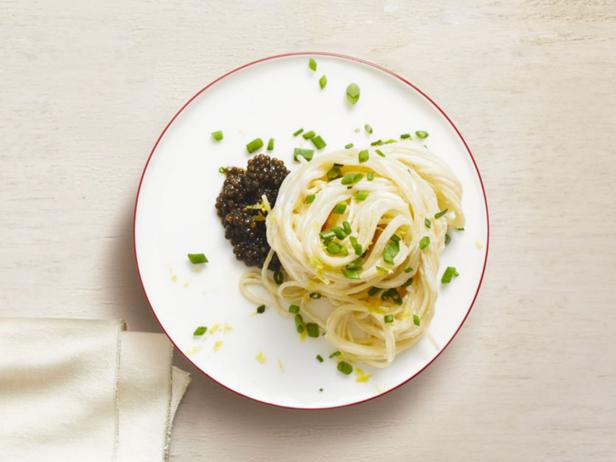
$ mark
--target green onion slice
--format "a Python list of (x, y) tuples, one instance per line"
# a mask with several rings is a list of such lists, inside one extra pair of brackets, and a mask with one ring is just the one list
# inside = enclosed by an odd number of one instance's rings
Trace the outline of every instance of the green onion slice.
[(186, 255), (188, 256), (188, 258), (192, 264), (201, 264), (208, 263), (208, 260), (204, 253), (190, 253)]
[(219, 130), (220, 131), (215, 131), (211, 134), (213, 139), (218, 142), (222, 140), (223, 140), (224, 136), (223, 132)]
[(368, 191), (364, 190), (359, 190), (355, 195), (355, 199), (359, 201), (363, 201), (364, 200), (368, 197), (369, 193)]
[(294, 151), (294, 160), (298, 161), (299, 157), (303, 157), (308, 161), (312, 160), (314, 152), (314, 150), (301, 148), (295, 148)]
[(344, 146), (346, 150), (347, 149), (350, 149), (354, 147), (354, 144), (353, 143), (349, 143)]
[(303, 132), (302, 137), (305, 139), (309, 139), (315, 136), (317, 134), (312, 130), (309, 131), (304, 133)]
[(263, 145), (263, 141), (261, 138), (257, 138), (249, 142), (246, 146), (247, 152), (251, 154), (260, 149)]
[(360, 97), (360, 89), (358, 85), (354, 83), (352, 83), (347, 86), (346, 93), (346, 95), (347, 101), (351, 104), (355, 105), (358, 101)]
[(305, 203), (310, 204), (314, 201), (316, 197), (315, 194), (310, 194), (305, 197)]
[(416, 314), (414, 314), (413, 317), (413, 321), (416, 326), (420, 326), (421, 322), (420, 317)]
[(205, 326), (200, 326), (196, 328), (193, 333), (193, 336), (203, 336), (207, 331), (207, 327)]
[(309, 60), (308, 66), (312, 71), (316, 71), (317, 67), (317, 64), (314, 58), (310, 57)]
[(345, 211), (347, 207), (347, 204), (345, 203), (339, 203), (334, 207), (333, 212), (337, 214), (343, 214)]
[(445, 270), (442, 276), (441, 281), (443, 284), (447, 284), (451, 282), (453, 278), (459, 276), (459, 274), (456, 269), (455, 267), (448, 266)]
[(299, 313), (300, 309), (299, 305), (291, 304), (288, 309), (289, 312), (295, 314)]
[(327, 145), (326, 143), (320, 135), (316, 135), (310, 139), (314, 146), (318, 149), (322, 149)]
[(446, 209), (440, 211), (434, 215), (434, 219), (438, 219), (445, 215), (448, 211), (447, 207)]
[(293, 136), (295, 137), (302, 133), (304, 130), (303, 128), (299, 128), (299, 129), (294, 132), (293, 131)]
[(343, 185), (351, 185), (355, 184), (360, 181), (363, 177), (363, 174), (359, 173), (351, 173), (346, 175), (342, 178), (341, 183)]
[(367, 150), (361, 150), (360, 152), (359, 150), (358, 157), (359, 163), (363, 163), (369, 160), (369, 151)]
[(268, 151), (272, 151), (274, 148), (274, 142), (275, 144), (274, 138), (270, 138), (267, 145), (267, 149)]
[(339, 371), (344, 374), (347, 375), (351, 374), (353, 371), (353, 366), (347, 362), (343, 361), (340, 361), (337, 366), (338, 371)]
[(260, 314), (264, 313), (265, 309), (266, 309), (266, 305), (261, 305), (257, 307), (256, 312)]
[(327, 79), (326, 75), (323, 75), (319, 80), (319, 84), (321, 89), (324, 89), (326, 87), (327, 83)]
[(419, 242), (419, 247), (420, 249), (424, 249), (429, 246), (430, 242), (430, 237), (428, 236), (424, 236)]
[(384, 322), (387, 323), (393, 323), (394, 319), (394, 316), (392, 315), (385, 315), (384, 318)]
[(429, 135), (429, 133), (427, 131), (419, 130), (420, 131), (416, 131), (415, 134), (417, 138), (422, 140), (423, 139), (427, 138)]
[(373, 133), (373, 129), (372, 128), (369, 124), (365, 124), (364, 126), (366, 133), (371, 134)]
[(317, 338), (319, 335), (319, 328), (317, 324), (315, 323), (306, 323), (306, 327), (307, 333), (309, 337)]

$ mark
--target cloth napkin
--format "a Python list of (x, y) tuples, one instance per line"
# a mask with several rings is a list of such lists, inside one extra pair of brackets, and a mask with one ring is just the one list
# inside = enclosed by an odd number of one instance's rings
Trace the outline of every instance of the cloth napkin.
[(146, 462), (167, 460), (171, 428), (175, 413), (190, 381), (190, 374), (172, 366), (172, 346), (163, 334), (127, 332), (123, 321), (58, 319), (0, 319), (0, 460), (15, 461), (40, 460), (45, 461)]

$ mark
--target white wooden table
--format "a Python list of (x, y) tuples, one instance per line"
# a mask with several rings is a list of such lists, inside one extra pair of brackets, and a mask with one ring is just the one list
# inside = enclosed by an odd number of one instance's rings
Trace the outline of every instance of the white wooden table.
[(616, 210), (614, 189), (616, 172), (616, 3), (608, 1), (492, 2), (223, 1), (137, 2), (118, 0), (104, 2), (0, 0), (0, 315), (124, 318), (132, 329), (159, 330), (136, 279), (132, 253), (132, 211), (137, 182), (149, 150), (167, 120), (192, 93), (218, 75), (249, 60), (290, 50), (313, 49), (337, 51), (363, 57), (402, 73), (436, 99), (453, 118), (471, 145), (486, 183), (491, 215), (492, 242), (487, 274), (473, 313), (450, 348), (418, 379), (391, 394), (354, 408), (320, 412), (300, 412), (270, 408), (236, 396), (196, 373), (177, 418), (173, 436), (172, 461), (254, 461), (289, 460), (392, 461), (427, 460), (569, 461), (616, 460)]

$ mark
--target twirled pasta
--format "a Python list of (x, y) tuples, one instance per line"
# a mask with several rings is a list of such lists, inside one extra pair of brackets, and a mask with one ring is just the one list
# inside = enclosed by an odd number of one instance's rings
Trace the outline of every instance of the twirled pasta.
[[(245, 287), (257, 283), (263, 285), (273, 297), (280, 311), (287, 314), (286, 303), (297, 303), (305, 319), (316, 323), (326, 332), (325, 337), (349, 359), (380, 367), (389, 365), (397, 354), (417, 342), (426, 331), (431, 321), (438, 292), (438, 268), (448, 226), (459, 227), (465, 225), (461, 207), (462, 186), (447, 165), (421, 145), (412, 142), (394, 144), (368, 150), (367, 160), (365, 150), (349, 149), (316, 156), (290, 173), (281, 185), (275, 206), (266, 217), (267, 239), (272, 249), (262, 271), (247, 272), (240, 285), (243, 293), (255, 303), (266, 303)], [(278, 255), (286, 274), (285, 282), (278, 286), (266, 269), (274, 252)], [(323, 297), (317, 301), (309, 296), (317, 292)], [(332, 238), (332, 228), (339, 234)]]

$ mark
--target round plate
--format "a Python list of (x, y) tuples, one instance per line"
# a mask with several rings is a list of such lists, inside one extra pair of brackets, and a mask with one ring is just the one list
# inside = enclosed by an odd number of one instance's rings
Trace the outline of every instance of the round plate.
[[(465, 140), (444, 112), (426, 95), (403, 78), (379, 66), (348, 56), (314, 52), (279, 55), (246, 64), (220, 77), (193, 96), (170, 121), (155, 144), (142, 175), (135, 208), (134, 236), (137, 265), (144, 291), (162, 327), (176, 347), (201, 371), (222, 385), (239, 394), (268, 404), (296, 408), (322, 409), (358, 403), (383, 394), (410, 380), (430, 364), (456, 335), (474, 303), (483, 276), (488, 250), (488, 210), (480, 175)], [(255, 315), (255, 306), (244, 299), (238, 289), (238, 280), (247, 267), (235, 259), (213, 205), (225, 177), (218, 172), (219, 166), (244, 166), (249, 158), (245, 145), (254, 138), (276, 138), (273, 154), (293, 169), (292, 148), (311, 145), (306, 139), (291, 136), (300, 127), (320, 133), (327, 143), (325, 151), (339, 149), (351, 141), (357, 148), (380, 138), (398, 138), (400, 134), (425, 129), (430, 135), (424, 142), (437, 155), (444, 158), (464, 185), (463, 206), (467, 218), (466, 231), (451, 231), (452, 239), (441, 259), (441, 270), (448, 265), (456, 266), (461, 276), (441, 289), (430, 331), (435, 343), (424, 337), (417, 345), (399, 355), (389, 368), (361, 367), (372, 376), (368, 381), (357, 381), (356, 374), (346, 376), (337, 371), (335, 359), (327, 359), (334, 349), (324, 338), (299, 340), (292, 321), (280, 315), (273, 307)], [(362, 88), (359, 102), (351, 107), (345, 100), (345, 88), (354, 81)], [(187, 253), (205, 252), (210, 262), (200, 270), (188, 262)], [(210, 329), (203, 337), (193, 337), (194, 328), (204, 325)], [(308, 68), (308, 57), (313, 55), (319, 66), (315, 73)], [(223, 130), (224, 141), (212, 141), (211, 131)], [(320, 89), (319, 78), (326, 74), (328, 81), (326, 88)], [(363, 127), (368, 122), (375, 132), (368, 136)], [(317, 353), (326, 359), (322, 364), (316, 360)]]

